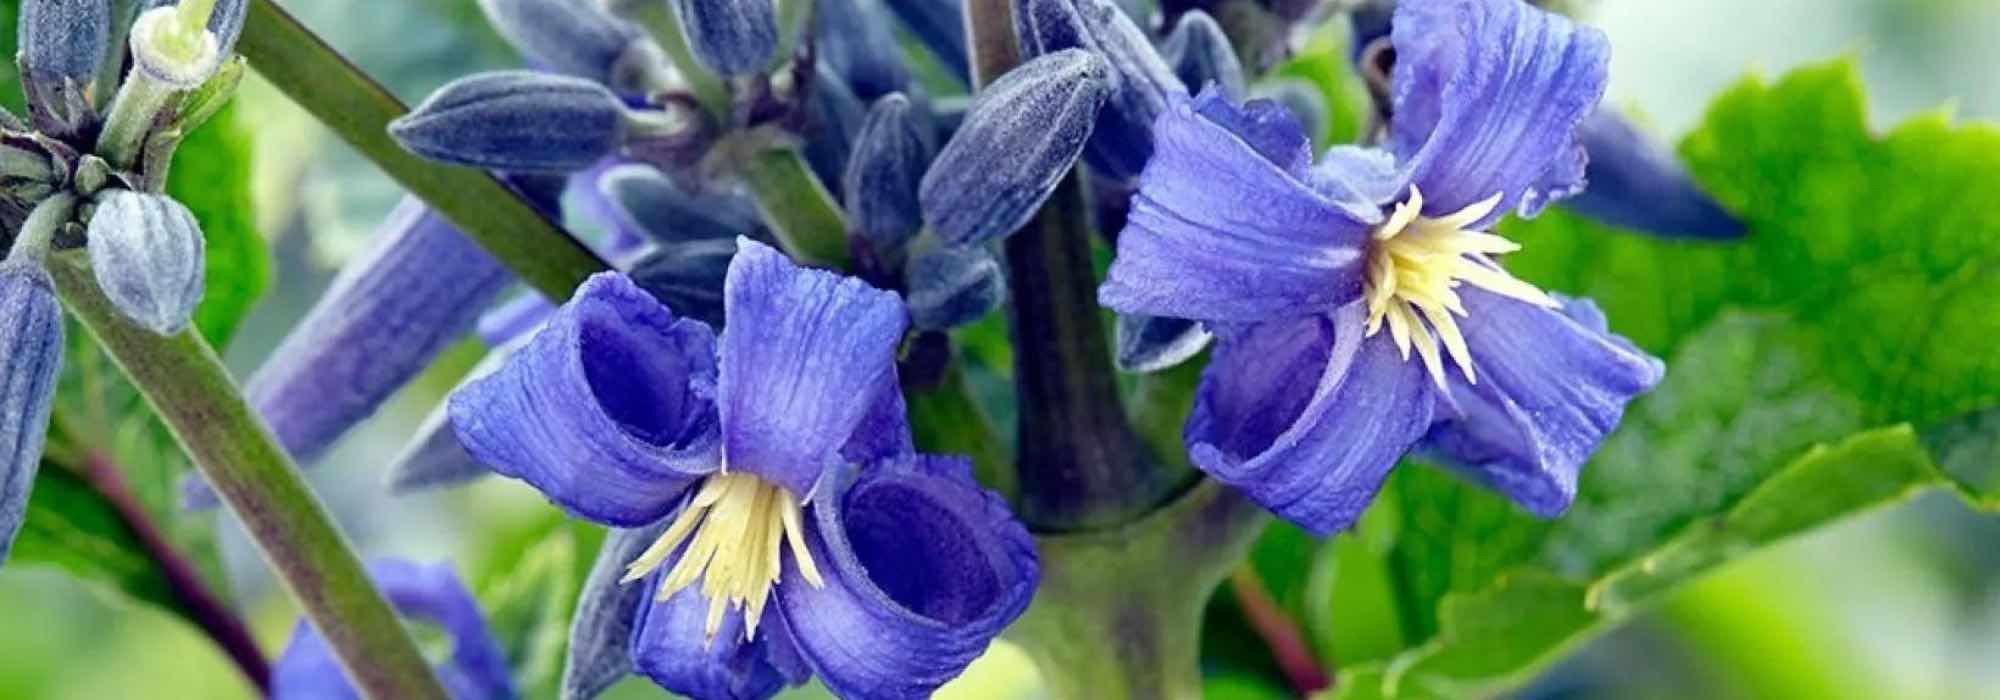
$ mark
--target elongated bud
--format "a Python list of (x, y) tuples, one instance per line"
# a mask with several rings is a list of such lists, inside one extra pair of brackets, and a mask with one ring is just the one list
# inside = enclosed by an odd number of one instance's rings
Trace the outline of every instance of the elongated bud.
[(653, 242), (666, 246), (682, 243), (720, 239), (731, 240), (740, 235), (760, 239), (769, 237), (753, 204), (741, 195), (731, 192), (692, 194), (653, 167), (639, 165), (624, 165), (607, 170), (597, 184), (624, 224)]
[(1151, 125), (1166, 106), (1169, 95), (1187, 92), (1187, 88), (1155, 50), (1145, 34), (1112, 0), (1020, 0), (1014, 11), (1023, 56), (1040, 56), (1067, 49), (1082, 49), (1100, 55), (1110, 68), (1110, 93), (1098, 118), (1085, 158), (1102, 175), (1126, 181), (1137, 176), (1153, 152)]
[[(459, 441), (450, 420), (448, 402), (440, 402), (426, 417), (403, 450), (392, 462), (387, 472), (390, 493), (401, 495), (464, 484), (492, 473), (490, 469), (467, 452)], [(497, 345), (458, 382), (460, 387), (491, 374), (499, 369), (522, 341), (511, 341)], [(540, 296), (523, 297), (540, 301)], [(546, 310), (553, 311), (554, 307), (544, 304)]]
[(991, 253), (980, 247), (939, 246), (918, 254), (910, 264), (907, 275), (907, 302), (914, 326), (926, 330), (946, 330), (975, 322), (1004, 303), (1006, 289), (1003, 271)]
[(143, 327), (165, 336), (186, 328), (203, 294), (205, 240), (194, 215), (178, 202), (164, 195), (112, 189), (99, 196), (87, 231), (89, 256), (97, 284), (120, 312)]
[(1072, 166), (1092, 133), (1093, 121), (1109, 92), (1109, 68), (1102, 58), (1081, 50), (1065, 50), (1040, 57), (1012, 69), (980, 93), (958, 132), (943, 148), (920, 183), (920, 203), (925, 219), (946, 241), (955, 245), (979, 244), (1011, 233), (1029, 220)]
[(35, 129), (60, 137), (75, 135), (95, 117), (86, 90), (91, 84), (106, 51), (110, 29), (110, 0), (23, 0), (19, 6), (18, 25), (19, 67), (28, 99), (30, 121)]
[(930, 124), (902, 93), (892, 93), (875, 101), (857, 134), (843, 181), (850, 233), (864, 240), (876, 257), (892, 268), (899, 267), (907, 246), (923, 226), (918, 194), (922, 179), (931, 158)]
[(1243, 67), (1224, 29), (1205, 12), (1195, 10), (1184, 14), (1160, 46), (1159, 53), (1181, 81), (1194, 92), (1212, 82), (1222, 87), (1226, 94), (1238, 99), (1246, 93)]
[(525, 172), (566, 172), (584, 169), (617, 150), (625, 137), (627, 118), (621, 100), (604, 86), (577, 78), (525, 71), (501, 71), (478, 74), (457, 80), (436, 91), (410, 113), (390, 122), (389, 133), (408, 151), (436, 161), (474, 167)]
[(663, 520), (655, 525), (632, 529), (613, 528), (607, 534), (591, 570), (582, 586), (571, 625), (567, 655), (559, 691), (561, 700), (591, 700), (633, 672), (631, 640), (639, 609), (649, 596), (649, 586), (622, 584), (628, 564), (635, 560), (665, 532), (669, 521)]
[(1178, 365), (1199, 354), (1211, 340), (1211, 336), (1199, 323), (1188, 320), (1135, 315), (1120, 315), (1115, 330), (1115, 360), (1121, 372), (1148, 373), (1161, 371)]
[(679, 316), (700, 320), (714, 328), (723, 328), (723, 285), (729, 264), (737, 249), (735, 239), (718, 239), (666, 247), (649, 254), (633, 265), (628, 274), (637, 285), (648, 292)]
[(758, 72), (770, 63), (778, 43), (778, 29), (773, 0), (671, 0), (696, 60), (715, 73), (725, 76), (743, 75)]
[(479, 0), (479, 4), (492, 26), (528, 59), (557, 72), (610, 86), (621, 71), (621, 62), (640, 59), (634, 44), (643, 43), (636, 28), (601, 11), (595, 3), (578, 0)]
[(818, 62), (829, 67), (863, 101), (874, 100), (889, 93), (907, 89), (911, 76), (901, 46), (885, 21), (879, 0), (815, 0), (813, 11), (813, 56)]
[(962, 82), (968, 82), (970, 73), (963, 10), (964, 0), (883, 0), (888, 8), (917, 39)]
[(1614, 225), (1662, 236), (1702, 239), (1732, 239), (1745, 234), (1745, 226), (1701, 189), (1668, 150), (1652, 141), (1615, 110), (1601, 109), (1582, 124), (1579, 138), (1589, 157), (1585, 176), (1588, 186), (1583, 192), (1563, 203), (1580, 214)]
[(37, 262), (19, 259), (0, 262), (0, 565), (4, 563), (26, 514), (29, 496), (40, 463), (63, 352), (63, 321), (50, 278)]

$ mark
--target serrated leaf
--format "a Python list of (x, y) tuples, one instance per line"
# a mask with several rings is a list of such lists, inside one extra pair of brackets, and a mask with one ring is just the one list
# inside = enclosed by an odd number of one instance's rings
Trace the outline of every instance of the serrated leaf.
[[(1985, 349), (2000, 328), (1991, 300), (2000, 297), (2000, 211), (1962, 204), (2000, 196), (2000, 131), (1988, 126), (1954, 127), (1938, 116), (1920, 117), (1878, 138), (1870, 132), (1852, 65), (1838, 63), (1800, 71), (1774, 85), (1749, 80), (1723, 95), (1682, 149), (1696, 178), (1749, 223), (1750, 237), (1731, 246), (1664, 241), (1615, 232), (1560, 211), (1504, 228), (1525, 247), (1504, 262), (1521, 277), (1552, 290), (1596, 298), (1618, 332), (1668, 359), (1668, 378), (1655, 393), (1636, 402), (1584, 472), (1576, 505), (1558, 521), (1534, 520), (1503, 498), (1423, 466), (1399, 468), (1379, 502), (1396, 511), (1385, 560), (1412, 648), (1377, 666), (1344, 667), (1341, 697), (1492, 695), (1516, 687), (1578, 642), (1716, 566), (1812, 528), (1946, 484), (1989, 507), (1997, 482), (1992, 416), (1962, 417), (2000, 406), (2000, 356)], [(1369, 632), (1345, 630), (1337, 606), (1331, 639)]]

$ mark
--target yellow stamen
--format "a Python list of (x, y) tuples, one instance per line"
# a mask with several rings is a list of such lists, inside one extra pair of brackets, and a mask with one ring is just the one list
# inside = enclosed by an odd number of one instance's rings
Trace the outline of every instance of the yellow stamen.
[(748, 473), (724, 471), (706, 478), (692, 499), (658, 540), (628, 566), (623, 582), (637, 581), (657, 569), (685, 542), (685, 550), (665, 575), (654, 601), (662, 602), (700, 579), (709, 606), (704, 633), (712, 641), (730, 607), (744, 609), (746, 640), (754, 638), (773, 588), (782, 574), (782, 554), (788, 546), (802, 576), (814, 588), (825, 584), (805, 544), (802, 505), (788, 490)]
[(1368, 317), (1364, 332), (1371, 337), (1386, 325), (1402, 357), (1408, 361), (1413, 347), (1435, 383), (1442, 389), (1445, 385), (1443, 358), (1446, 354), (1469, 382), (1477, 382), (1469, 350), (1455, 317), (1468, 314), (1455, 288), (1466, 283), (1496, 294), (1545, 307), (1558, 307), (1557, 301), (1533, 286), (1509, 275), (1487, 256), (1517, 251), (1520, 246), (1502, 237), (1465, 228), (1490, 214), (1503, 198), (1499, 194), (1455, 212), (1438, 217), (1422, 216), (1423, 195), (1413, 186), (1410, 198), (1397, 206), (1372, 235), (1375, 242), (1366, 266)]

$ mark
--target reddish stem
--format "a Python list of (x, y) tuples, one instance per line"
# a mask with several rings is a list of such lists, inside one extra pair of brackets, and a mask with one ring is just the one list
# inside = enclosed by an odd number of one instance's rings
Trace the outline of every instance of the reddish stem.
[(1300, 697), (1307, 697), (1330, 686), (1332, 679), (1328, 671), (1322, 669), (1298, 627), (1280, 608), (1251, 564), (1247, 562), (1238, 566), (1230, 578), (1236, 601), (1253, 629), (1266, 643), (1277, 665), (1291, 687)]
[(165, 578), (171, 593), (186, 613), (222, 650), (263, 696), (270, 695), (270, 668), (255, 640), (237, 614), (211, 592), (192, 563), (173, 548), (131, 491), (119, 467), (102, 454), (90, 450), (83, 459), (83, 477), (114, 509)]

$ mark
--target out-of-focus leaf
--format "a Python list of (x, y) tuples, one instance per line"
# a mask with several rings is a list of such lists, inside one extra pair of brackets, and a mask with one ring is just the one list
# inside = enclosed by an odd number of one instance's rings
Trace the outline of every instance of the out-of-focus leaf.
[(13, 550), (11, 562), (53, 565), (84, 581), (100, 582), (132, 598), (178, 613), (167, 581), (144, 550), (126, 522), (112, 506), (76, 474), (63, 467), (45, 462), (37, 475), (28, 515)]
[[(1696, 178), (1747, 219), (1751, 235), (1734, 245), (1676, 243), (1625, 235), (1559, 211), (1504, 228), (1525, 247), (1504, 261), (1517, 274), (1548, 289), (1597, 299), (1617, 331), (1668, 360), (1668, 377), (1656, 392), (1639, 400), (1585, 470), (1576, 503), (1562, 519), (1537, 521), (1498, 496), (1420, 464), (1399, 468), (1377, 504), (1397, 515), (1365, 522), (1360, 536), (1389, 544), (1380, 550), (1407, 649), (1388, 659), (1341, 667), (1342, 686), (1330, 697), (1487, 697), (1520, 686), (1566, 650), (1716, 566), (1835, 520), (1904, 500), (1923, 489), (1954, 486), (1976, 505), (1994, 506), (1994, 407), (2000, 404), (2000, 357), (1986, 349), (2000, 325), (1991, 300), (2000, 296), (2000, 211), (1956, 204), (2000, 196), (2000, 131), (1986, 126), (1954, 127), (1938, 116), (1921, 117), (1878, 137), (1870, 132), (1852, 66), (1842, 63), (1802, 70), (1772, 86), (1750, 80), (1723, 95), (1682, 149)], [(1335, 576), (1329, 640), (1376, 634), (1387, 621), (1347, 615), (1355, 605), (1383, 605), (1340, 595), (1346, 582)]]
[(482, 586), (478, 596), (492, 631), (501, 644), (523, 697), (555, 697), (566, 648), (570, 617), (580, 584), (577, 572), (577, 536), (570, 525), (558, 525), (541, 541), (525, 551), (517, 561)]
[(205, 292), (196, 316), (196, 324), (213, 345), (224, 348), (256, 301), (261, 298), (269, 285), (269, 254), (266, 242), (256, 230), (251, 192), (252, 142), (238, 105), (231, 103), (189, 135), (177, 151), (165, 191), (193, 212), (206, 238)]

